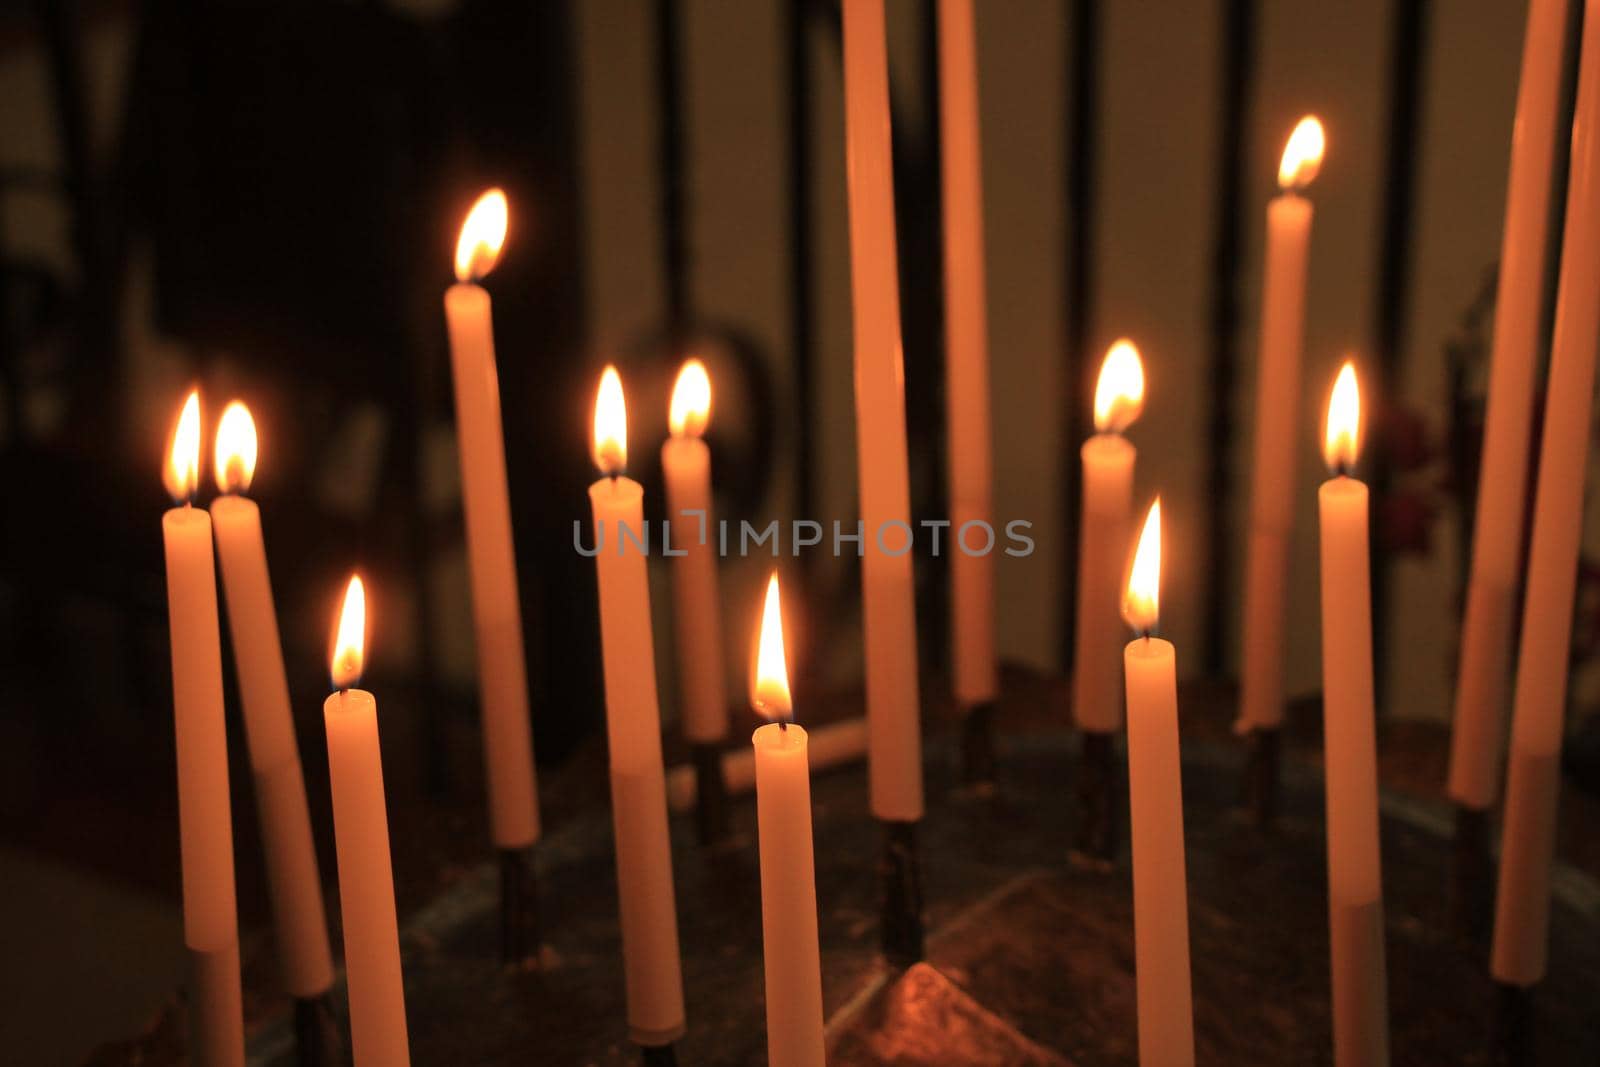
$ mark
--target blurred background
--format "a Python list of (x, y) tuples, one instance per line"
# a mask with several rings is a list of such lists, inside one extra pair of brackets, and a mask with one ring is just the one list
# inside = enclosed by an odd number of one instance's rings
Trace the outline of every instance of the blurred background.
[[(660, 514), (658, 449), (677, 363), (695, 353), (711, 367), (716, 506), (729, 521), (855, 520), (855, 472), (838, 7), (827, 0), (349, 1), (16, 0), (0, 5), (0, 765), (0, 911), (38, 920), (0, 924), (0, 1031), (28, 1051), (18, 1062), (66, 1063), (141, 1025), (181, 978), (176, 805), (159, 515), (161, 455), (187, 385), (202, 386), (209, 432), (227, 399), (246, 400), (262, 432), (256, 478), (314, 816), (327, 808), (320, 721), (331, 613), (345, 573), (360, 565), (374, 600), (372, 688), (384, 693), (385, 770), (392, 796), (481, 798), (470, 614), (441, 301), (460, 219), (483, 187), (502, 185), (512, 205), (507, 251), (490, 277), (539, 762), (560, 765), (602, 722), (592, 567), (572, 550), (572, 520), (587, 520), (589, 418), (599, 367), (616, 361), (628, 391), (634, 471)], [(1139, 499), (1161, 491), (1169, 528), (1162, 619), (1186, 677), (1229, 681), (1236, 668), (1264, 212), (1285, 138), (1302, 113), (1320, 114), (1330, 142), (1314, 199), (1299, 527), (1288, 646), (1291, 694), (1319, 687), (1313, 494), (1323, 393), (1340, 359), (1355, 352), (1374, 419), (1365, 471), (1377, 490), (1375, 571), (1384, 718), (1448, 718), (1524, 8), (1504, 0), (999, 0), (977, 4), (995, 437), (995, 518), (1032, 522), (1036, 553), (998, 563), (1000, 648), (1007, 659), (1046, 672), (1070, 671), (1078, 459), (1101, 353), (1124, 334), (1143, 349), (1150, 397), (1137, 425)], [(936, 48), (932, 0), (888, 0), (907, 398), (915, 515), (945, 515)], [(820, 687), (860, 677), (855, 560), (815, 553), (783, 562), (802, 592), (805, 671)], [(267, 919), (241, 746), (234, 746), (242, 921), (251, 930)], [(741, 664), (769, 557), (723, 568), (729, 663)], [(945, 565), (925, 553), (917, 568), (922, 657), (935, 680), (945, 663)], [(1598, 557), (1583, 564), (1573, 730), (1594, 698)], [(664, 565), (653, 573), (664, 718), (675, 718)]]

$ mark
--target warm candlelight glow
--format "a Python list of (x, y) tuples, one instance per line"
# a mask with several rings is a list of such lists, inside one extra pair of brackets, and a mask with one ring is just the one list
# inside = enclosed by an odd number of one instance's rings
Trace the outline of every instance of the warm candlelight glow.
[(1325, 434), (1324, 457), (1330, 471), (1342, 474), (1354, 466), (1359, 449), (1360, 417), (1360, 394), (1353, 361), (1347, 360), (1339, 372), (1329, 401)]
[(174, 502), (181, 503), (190, 499), (198, 487), (201, 443), (200, 406), (198, 390), (194, 390), (187, 397), (172, 435), (168, 460), (163, 473), (164, 485)]
[(671, 398), (669, 414), (669, 427), (674, 436), (688, 435), (698, 437), (704, 434), (711, 408), (711, 384), (704, 364), (698, 358), (691, 358), (684, 363), (677, 377)]
[(1141, 414), (1145, 388), (1141, 357), (1137, 347), (1128, 339), (1119, 339), (1109, 349), (1104, 359), (1097, 383), (1094, 404), (1094, 421), (1097, 432), (1121, 433)]
[(242, 402), (232, 401), (225, 409), (219, 421), (216, 433), (214, 456), (214, 471), (219, 490), (224, 493), (245, 493), (252, 481), (258, 455), (258, 439), (255, 425), (249, 410)]
[(1286, 191), (1305, 189), (1317, 175), (1325, 152), (1325, 133), (1318, 117), (1309, 115), (1302, 118), (1295, 127), (1287, 142), (1280, 162), (1279, 187)]
[(792, 716), (792, 704), (787, 670), (778, 578), (775, 571), (770, 578), (765, 597), (760, 627), (756, 668), (752, 689), (752, 705), (757, 712), (774, 721), (788, 721)]
[(349, 689), (358, 684), (364, 667), (364, 650), (366, 619), (364, 587), (360, 575), (352, 575), (346, 591), (337, 627), (331, 667), (333, 685), (338, 689)]
[(627, 431), (625, 399), (619, 374), (614, 366), (608, 365), (602, 374), (594, 410), (593, 459), (603, 474), (613, 476), (620, 474), (626, 466), (627, 454)]
[(469, 212), (461, 228), (455, 255), (455, 270), (458, 281), (466, 282), (480, 280), (494, 267), (499, 257), (508, 228), (508, 204), (504, 194), (499, 188), (492, 188), (481, 195)]
[(1137, 632), (1147, 634), (1156, 626), (1159, 614), (1159, 593), (1161, 556), (1160, 503), (1159, 496), (1151, 505), (1141, 532), (1130, 571), (1127, 589), (1123, 599), (1122, 614), (1128, 626)]

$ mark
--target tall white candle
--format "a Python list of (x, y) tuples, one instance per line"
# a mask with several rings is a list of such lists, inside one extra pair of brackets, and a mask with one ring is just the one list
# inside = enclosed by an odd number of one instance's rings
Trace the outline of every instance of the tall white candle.
[[(945, 291), (947, 445), (951, 525), (957, 536), (972, 523), (992, 524), (992, 484), (982, 178), (973, 0), (939, 0), (939, 59)], [(951, 647), (953, 692), (959, 706), (968, 707), (996, 700), (999, 688), (995, 643), (994, 554), (968, 553), (957, 543), (951, 547)]]
[(1269, 202), (1262, 310), (1244, 610), (1239, 727), (1277, 729), (1284, 716), (1285, 619), (1294, 508), (1296, 459), (1300, 454), (1300, 378), (1308, 252), (1313, 213), (1311, 201), (1302, 194), (1320, 169), (1325, 147), (1323, 127), (1314, 116), (1306, 116), (1296, 126), (1285, 147), (1279, 170), (1280, 192)]
[(1512, 142), (1487, 391), (1487, 403), (1465, 615), (1459, 662), (1447, 792), (1456, 803), (1480, 810), (1491, 808), (1498, 797), (1514, 617), (1525, 513), (1525, 498), (1550, 206), (1568, 0), (1530, 0)]
[(857, 451), (861, 518), (864, 524), (863, 595), (871, 811), (879, 820), (904, 822), (920, 820), (924, 808), (910, 505), (899, 305), (884, 0), (842, 0), (842, 20), (846, 114), (847, 193), (850, 235)]
[(301, 762), (295, 735), (277, 619), (265, 553), (259, 506), (246, 495), (254, 475), (258, 445), (255, 424), (247, 408), (236, 400), (225, 409), (217, 427), (214, 471), (221, 494), (210, 507), (225, 590), (227, 610), (256, 796), (278, 952), (287, 990), (296, 997), (314, 997), (330, 989), (334, 976), (320, 875), (314, 847)]
[(336, 691), (323, 704), (328, 748), (353, 1055), (356, 1067), (405, 1067), (410, 1060), (387, 814), (374, 695), (358, 688), (365, 656), (366, 607), (363, 582), (355, 575), (348, 584), (338, 622), (331, 674)]
[(1145, 1067), (1191, 1067), (1194, 1057), (1186, 869), (1174, 645), (1149, 635), (1158, 621), (1161, 542), (1159, 497), (1146, 518), (1131, 567), (1122, 613), (1129, 627), (1140, 635), (1126, 645), (1123, 658), (1126, 678), (1131, 844), (1133, 870), (1139, 1063)]
[(786, 662), (777, 573), (769, 579), (761, 620), (756, 668), (752, 684), (752, 704), (757, 713), (775, 721), (756, 730), (752, 738), (755, 761), (763, 923), (763, 948), (769, 1067), (821, 1067), (825, 1062), (824, 1027), (806, 730), (791, 722), (793, 713)]
[(1359, 393), (1353, 364), (1346, 361), (1338, 377), (1329, 404), (1324, 456), (1333, 475), (1319, 490), (1325, 750), (1325, 775), (1335, 1062), (1340, 1067), (1388, 1063), (1388, 1029), (1380, 852), (1368, 545), (1368, 492), (1365, 484), (1347, 474), (1355, 463), (1359, 434)]
[(444, 301), (450, 344), (481, 701), (484, 752), (493, 842), (500, 849), (521, 849), (536, 842), (541, 831), (529, 712), (524, 646), (512, 532), (490, 297), (478, 282), (497, 262), (507, 228), (507, 205), (503, 193), (494, 188), (479, 198), (462, 226), (454, 263), (458, 282), (447, 290)]
[(220, 643), (211, 522), (207, 512), (189, 505), (198, 483), (201, 441), (199, 395), (193, 391), (187, 398), (174, 431), (163, 481), (176, 505), (163, 516), (176, 745), (185, 942), (190, 954), (199, 1047), (194, 1058), (209, 1065), (244, 1064), (244, 1051), (231, 808), (222, 686)]
[(1115, 341), (1105, 356), (1097, 383), (1093, 413), (1097, 432), (1081, 448), (1083, 481), (1073, 674), (1073, 713), (1077, 727), (1088, 732), (1113, 733), (1122, 725), (1122, 693), (1117, 671), (1119, 631), (1117, 615), (1122, 593), (1119, 580), (1126, 566), (1136, 449), (1122, 434), (1142, 411), (1145, 383), (1139, 351), (1130, 340)]
[(714, 550), (710, 450), (703, 437), (711, 410), (711, 384), (703, 362), (691, 358), (681, 368), (672, 395), (669, 414), (671, 436), (662, 446), (661, 455), (673, 551), (683, 553), (673, 559), (674, 642), (679, 672), (683, 732), (692, 744), (714, 744), (724, 740), (728, 725), (717, 558)]
[(594, 459), (603, 476), (589, 488), (594, 520), (612, 802), (629, 1029), (632, 1040), (641, 1046), (661, 1046), (674, 1042), (686, 1029), (651, 622), (646, 556), (638, 541), (644, 537), (643, 490), (637, 482), (622, 476), (627, 457), (625, 400), (617, 371), (605, 368), (594, 409)]
[(1543, 425), (1511, 735), (1511, 752), (1497, 896), (1491, 969), (1498, 981), (1525, 986), (1537, 982), (1545, 973), (1549, 931), (1550, 872), (1554, 853), (1559, 771), (1570, 659), (1571, 633), (1590, 435), (1597, 344), (1600, 336), (1600, 128), (1600, 0), (1585, 5), (1578, 90), (1555, 326)]

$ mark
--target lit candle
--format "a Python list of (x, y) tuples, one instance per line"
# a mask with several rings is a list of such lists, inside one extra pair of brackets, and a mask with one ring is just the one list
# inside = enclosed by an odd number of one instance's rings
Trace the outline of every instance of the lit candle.
[(254, 783), (279, 956), (286, 987), (293, 996), (309, 999), (329, 990), (334, 978), (320, 876), (314, 847), (301, 763), (293, 722), (275, 607), (265, 553), (259, 506), (246, 495), (254, 475), (258, 445), (255, 424), (246, 406), (236, 401), (225, 408), (216, 432), (214, 472), (221, 495), (209, 506), (226, 594), (226, 604)]
[(1289, 137), (1280, 162), (1279, 193), (1269, 201), (1255, 417), (1255, 432), (1245, 588), (1239, 728), (1244, 729), (1276, 729), (1283, 721), (1285, 622), (1301, 410), (1300, 372), (1303, 338), (1308, 249), (1313, 215), (1312, 204), (1302, 193), (1320, 169), (1325, 147), (1323, 127), (1313, 115), (1301, 119)]
[[(973, 522), (992, 526), (992, 485), (982, 184), (973, 0), (939, 0), (938, 17), (945, 288), (946, 383), (950, 517), (956, 538)], [(957, 705), (968, 708), (994, 701), (998, 695), (994, 609), (994, 554), (964, 551), (958, 542), (951, 551), (951, 624), (952, 686)], [(974, 544), (983, 544), (981, 525)]]
[(231, 811), (211, 519), (207, 512), (189, 504), (198, 485), (201, 443), (199, 394), (189, 394), (175, 428), (164, 474), (164, 484), (176, 505), (163, 516), (178, 781), (184, 932), (192, 969), (198, 1048), (190, 1051), (194, 1059), (207, 1065), (244, 1064), (244, 1049)]
[(1159, 497), (1151, 506), (1140, 535), (1122, 605), (1123, 618), (1138, 636), (1126, 645), (1123, 657), (1126, 681), (1131, 843), (1134, 893), (1135, 951), (1139, 1062), (1146, 1067), (1194, 1064), (1186, 870), (1174, 645), (1150, 635), (1158, 620), (1161, 543)]
[(1360, 400), (1354, 365), (1346, 361), (1338, 376), (1328, 406), (1324, 454), (1332, 475), (1319, 490), (1326, 804), (1335, 1063), (1341, 1067), (1387, 1063), (1388, 1054), (1386, 975), (1380, 857), (1368, 545), (1368, 491), (1365, 484), (1349, 475), (1358, 451)]
[(447, 290), (444, 301), (450, 343), (480, 689), (484, 751), (493, 843), (502, 850), (522, 849), (535, 843), (541, 832), (529, 713), (525, 658), (507, 482), (490, 296), (477, 282), (496, 264), (507, 229), (507, 205), (503, 193), (494, 188), (479, 198), (462, 225), (454, 262), (458, 282)]
[(711, 533), (713, 522), (709, 448), (703, 438), (711, 408), (711, 384), (703, 362), (691, 358), (681, 368), (670, 401), (669, 422), (671, 433), (661, 452), (673, 549), (684, 553), (673, 561), (674, 638), (679, 674), (684, 736), (693, 744), (716, 744), (724, 739), (728, 727), (717, 564)]
[(1591, 420), (1597, 343), (1600, 331), (1600, 175), (1600, 3), (1586, 4), (1558, 295), (1538, 471), (1515, 693), (1491, 969), (1496, 980), (1522, 987), (1542, 979), (1547, 963), (1551, 866), (1554, 856), (1561, 753)]
[(1097, 383), (1094, 405), (1095, 434), (1081, 448), (1083, 482), (1073, 685), (1073, 713), (1078, 728), (1095, 733), (1114, 733), (1121, 725), (1122, 706), (1117, 667), (1119, 575), (1124, 571), (1137, 449), (1121, 434), (1141, 413), (1145, 386), (1140, 354), (1132, 342), (1124, 339), (1113, 344), (1105, 356)]
[(1491, 348), (1486, 410), (1469, 579), (1459, 661), (1448, 782), (1448, 794), (1457, 803), (1483, 812), (1492, 807), (1499, 793), (1505, 705), (1515, 629), (1514, 614), (1523, 540), (1526, 486), (1548, 238), (1549, 200), (1557, 134), (1567, 0), (1533, 0), (1529, 3), (1514, 127)]
[(685, 1032), (685, 1018), (646, 563), (641, 485), (621, 475), (627, 457), (625, 400), (618, 371), (608, 365), (602, 376), (594, 411), (594, 459), (603, 476), (589, 488), (594, 519), (612, 803), (629, 1028), (632, 1041), (647, 1048), (669, 1045)]
[(762, 902), (768, 1062), (771, 1067), (820, 1067), (825, 1063), (824, 1028), (806, 730), (791, 722), (793, 713), (786, 662), (777, 573), (769, 579), (762, 615), (751, 703), (756, 712), (774, 721), (756, 730), (752, 738), (755, 762)]
[(923, 817), (923, 793), (912, 542), (895, 231), (888, 77), (883, 0), (843, 0), (842, 15), (846, 109), (847, 189), (851, 263), (856, 425), (860, 510), (863, 523), (863, 610), (869, 742), (870, 807), (874, 816), (887, 822), (912, 823)]
[(410, 1060), (387, 815), (374, 694), (357, 688), (364, 665), (366, 614), (363, 582), (354, 575), (348, 584), (338, 622), (332, 660), (332, 679), (335, 690), (324, 703), (353, 1055), (356, 1067), (404, 1067)]

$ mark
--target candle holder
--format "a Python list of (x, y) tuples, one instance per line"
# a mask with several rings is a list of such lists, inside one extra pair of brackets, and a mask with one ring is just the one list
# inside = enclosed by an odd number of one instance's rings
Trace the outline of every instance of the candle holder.
[(296, 1053), (295, 1060), (297, 1067), (336, 1067), (343, 1062), (344, 1049), (338, 1025), (335, 1019), (331, 991), (326, 991), (314, 996), (294, 998), (293, 1023)]
[(1497, 1067), (1533, 1067), (1537, 1062), (1534, 1032), (1534, 1008), (1532, 987), (1496, 982), (1497, 992), (1496, 1018), (1494, 1028), (1494, 1044), (1491, 1061)]
[(962, 720), (961, 743), (961, 781), (968, 786), (992, 786), (996, 779), (996, 766), (993, 731), (994, 701), (987, 701), (966, 708)]
[(1092, 867), (1108, 868), (1116, 861), (1121, 791), (1115, 756), (1115, 738), (1111, 732), (1083, 731), (1081, 735), (1081, 773), (1078, 792), (1079, 814), (1072, 851), (1075, 859)]
[(702, 846), (712, 846), (724, 842), (729, 835), (728, 798), (720, 745), (708, 743), (696, 743), (691, 746), (691, 757), (694, 770), (696, 787), (695, 816), (698, 839)]
[(881, 824), (884, 830), (880, 869), (882, 892), (881, 946), (885, 958), (895, 966), (906, 967), (924, 959), (924, 936), (921, 886), (915, 822), (883, 820)]
[(1485, 942), (1491, 929), (1494, 903), (1495, 868), (1489, 851), (1490, 811), (1457, 803), (1455, 810), (1452, 865), (1451, 915), (1453, 924), (1460, 935), (1474, 942)]
[(1253, 814), (1259, 827), (1263, 829), (1271, 829), (1276, 821), (1280, 805), (1281, 753), (1281, 729), (1277, 727), (1258, 727), (1250, 729), (1247, 739), (1248, 751), (1244, 781), (1245, 803)]
[(501, 887), (500, 935), (501, 939), (501, 963), (508, 970), (534, 970), (538, 965), (541, 940), (537, 894), (537, 881), (533, 858), (533, 846), (524, 849), (498, 849)]
[(676, 1067), (677, 1063), (675, 1044), (670, 1043), (663, 1045), (640, 1045), (641, 1061), (646, 1067)]

